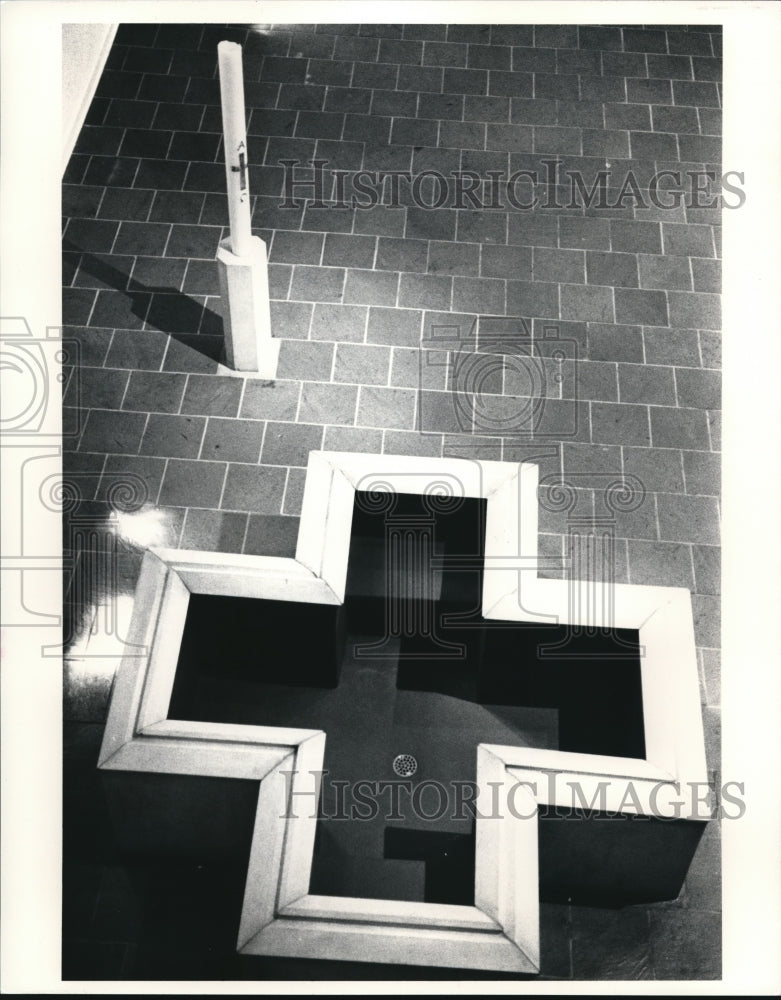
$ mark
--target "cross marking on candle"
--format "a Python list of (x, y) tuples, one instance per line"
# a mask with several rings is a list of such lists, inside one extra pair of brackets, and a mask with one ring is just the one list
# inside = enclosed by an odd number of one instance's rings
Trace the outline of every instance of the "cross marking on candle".
[(240, 172), (240, 178), (241, 202), (245, 200), (247, 193), (247, 167), (246, 148), (243, 140), (238, 147), (239, 166), (231, 166), (231, 172)]

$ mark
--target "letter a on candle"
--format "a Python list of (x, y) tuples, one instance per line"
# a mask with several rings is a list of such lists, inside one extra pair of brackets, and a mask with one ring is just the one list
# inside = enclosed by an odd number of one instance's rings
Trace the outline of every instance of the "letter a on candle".
[(228, 200), (230, 227), (231, 251), (238, 256), (249, 256), (252, 249), (252, 239), (248, 177), (247, 149), (242, 60), (242, 49), (239, 44), (223, 40), (218, 46), (218, 56)]

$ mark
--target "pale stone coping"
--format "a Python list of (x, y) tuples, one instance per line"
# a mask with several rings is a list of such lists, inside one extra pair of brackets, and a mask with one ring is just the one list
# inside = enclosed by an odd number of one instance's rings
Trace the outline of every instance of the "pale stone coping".
[[(310, 803), (316, 801), (316, 780), (310, 772), (321, 770), (326, 735), (321, 733), (300, 744), (294, 761), (283, 762), (262, 782), (238, 942), (239, 952), (247, 954), (304, 957), (507, 970), (533, 973), (539, 971), (538, 865), (536, 824), (528, 824), (501, 807), (501, 798), (516, 781), (502, 767), (483, 769), (478, 756), (478, 790), (491, 778), (494, 788), (485, 790), (482, 797), (499, 796), (501, 818), (477, 817), (476, 826), (482, 846), (476, 865), (475, 907), (385, 900), (370, 900), (308, 895), (317, 812)], [(290, 793), (292, 815), (284, 819), (286, 783), (280, 779), (282, 770), (294, 771)], [(496, 828), (481, 835), (484, 825)]]
[(326, 734), (316, 730), (167, 720), (167, 715), (190, 592), (336, 605), (343, 603), (354, 490), (385, 487), (418, 494), (447, 482), (466, 496), (487, 498), (486, 555), (501, 567), (487, 571), (482, 604), (487, 618), (595, 624), (573, 608), (572, 584), (536, 578), (529, 570), (537, 549), (536, 466), (463, 460), (310, 453), (296, 559), (160, 549), (146, 552), (136, 593), (127, 649), (115, 682), (98, 765), (105, 769), (248, 778), (261, 782), (237, 946), (242, 953), (433, 965), (534, 973), (539, 971), (537, 805), (572, 805), (569, 781), (576, 782), (589, 802), (605, 784), (609, 807), (627, 813), (670, 816), (670, 797), (658, 793), (680, 781), (705, 781), (706, 775), (690, 597), (685, 589), (616, 585), (613, 625), (639, 629), (647, 760), (480, 744), (477, 748), (478, 809), (491, 802), (476, 820), (475, 907), (308, 895), (317, 814), (300, 815), (286, 804), (317, 801)]
[[(169, 550), (147, 551), (142, 565), (129, 636), (133, 651), (123, 659), (114, 687), (98, 765), (104, 769), (254, 779), (260, 786), (237, 948), (241, 953), (339, 958), (369, 961), (429, 964), (528, 972), (539, 971), (539, 946), (536, 824), (525, 823), (498, 805), (503, 817), (477, 820), (482, 853), (476, 865), (476, 907), (308, 896), (316, 824), (317, 776), (322, 769), (326, 733), (314, 730), (170, 720), (166, 719), (190, 593), (231, 593), (232, 587), (238, 595), (331, 604), (337, 603), (330, 589), (294, 560)], [(493, 754), (485, 756), (495, 788), (505, 795), (515, 782)], [(478, 748), (478, 788), (488, 779)], [(517, 863), (519, 888), (506, 894)], [(491, 825), (497, 829), (480, 833), (480, 825)]]
[[(513, 751), (507, 756), (523, 760), (521, 766), (534, 768), (546, 761), (562, 774), (562, 780), (582, 780), (585, 773), (638, 780), (677, 782), (686, 786), (701, 784), (708, 781), (690, 591), (681, 588), (615, 584), (610, 589), (612, 597), (609, 607), (576, 592), (594, 590), (585, 582), (576, 582), (574, 597), (572, 581), (540, 579), (525, 573), (520, 593), (517, 587), (491, 608), (488, 618), (517, 621), (554, 621), (598, 629), (608, 627), (637, 629), (641, 654), (640, 661), (646, 759), (637, 760), (541, 750), (528, 753), (523, 749)], [(702, 819), (702, 807), (690, 802), (691, 811)], [(646, 800), (648, 814), (656, 814)]]
[(166, 718), (189, 600), (190, 592), (338, 605), (329, 587), (293, 559), (160, 549), (151, 549), (145, 554), (137, 587), (127, 643), (129, 652), (123, 658), (114, 684), (100, 761), (101, 765), (134, 736)]
[(344, 600), (354, 495), (357, 490), (379, 490), (415, 494), (439, 493), (487, 500), (483, 608), (490, 608), (517, 585), (518, 566), (511, 560), (526, 560), (522, 565), (533, 566), (537, 551), (537, 498), (538, 466), (528, 463), (519, 464), (451, 458), (435, 459), (419, 457), (328, 452), (310, 452), (304, 492), (296, 559), (326, 581), (340, 600)]

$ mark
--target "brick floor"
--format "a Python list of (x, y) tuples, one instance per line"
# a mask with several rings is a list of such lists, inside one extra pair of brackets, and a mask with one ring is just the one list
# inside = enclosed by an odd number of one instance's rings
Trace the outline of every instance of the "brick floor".
[[(540, 452), (544, 473), (573, 478), (584, 510), (596, 511), (600, 471), (636, 476), (647, 491), (638, 511), (616, 515), (617, 578), (693, 588), (704, 705), (718, 715), (718, 593), (720, 236), (717, 212), (678, 204), (664, 185), (649, 199), (655, 169), (717, 164), (720, 157), (720, 34), (712, 28), (537, 25), (315, 25), (243, 26), (122, 24), (63, 181), (63, 320), (68, 338), (80, 345), (80, 364), (67, 387), (66, 414), (81, 430), (65, 442), (65, 475), (87, 470), (97, 478), (88, 502), (99, 505), (131, 473), (144, 481), (149, 505), (157, 505), (166, 544), (234, 552), (292, 554), (309, 449), (517, 460)], [(720, 894), (712, 863), (695, 865), (680, 900), (619, 915), (562, 906), (543, 906), (543, 973), (550, 978), (677, 978), (717, 976)], [(215, 46), (224, 37), (243, 42), (253, 220), (269, 249), (274, 334), (282, 341), (275, 381), (219, 376), (222, 330), (214, 253), (228, 226)], [(453, 393), (491, 317), (506, 322), (512, 348), (487, 341), (487, 354), (525, 355), (545, 417), (533, 428), (519, 376), (487, 379), (479, 398)], [(390, 179), (379, 204), (343, 205), (328, 170), (437, 171), (451, 184), (441, 205), (431, 176), (418, 190), (424, 209), (400, 183), (398, 204), (388, 204)], [(138, 949), (131, 936), (110, 941), (74, 923), (69, 967), (78, 974), (129, 975)], [(615, 168), (604, 190), (616, 195), (631, 169), (645, 202), (569, 207), (566, 174), (549, 184), (545, 163), (557, 157), (597, 199), (600, 169)], [(487, 170), (526, 171), (512, 188), (516, 203), (477, 211), (469, 193), (490, 193)], [(567, 527), (561, 515), (542, 509), (540, 549), (561, 554)], [(80, 721), (102, 722), (107, 685), (93, 696), (65, 700)], [(284, 160), (300, 160), (293, 205), (283, 200)], [(328, 161), (322, 201), (314, 203), (312, 158)], [(115, 894), (92, 872), (82, 885), (108, 905)], [(475, 171), (477, 188), (463, 182), (456, 200), (450, 170)], [(523, 323), (535, 336), (518, 348)]]

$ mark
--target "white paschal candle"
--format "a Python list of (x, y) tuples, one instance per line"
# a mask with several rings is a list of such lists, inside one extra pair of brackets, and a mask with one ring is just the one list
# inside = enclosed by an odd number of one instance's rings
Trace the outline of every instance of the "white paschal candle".
[(218, 43), (218, 56), (227, 187), (230, 229), (231, 251), (238, 256), (249, 256), (252, 248), (252, 235), (247, 162), (246, 129), (241, 45), (228, 41)]

